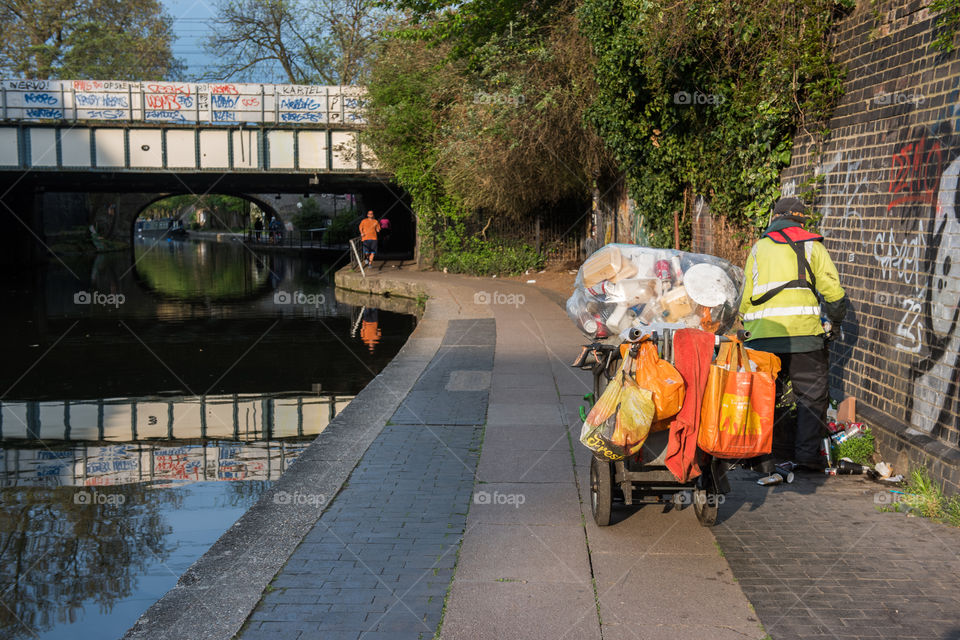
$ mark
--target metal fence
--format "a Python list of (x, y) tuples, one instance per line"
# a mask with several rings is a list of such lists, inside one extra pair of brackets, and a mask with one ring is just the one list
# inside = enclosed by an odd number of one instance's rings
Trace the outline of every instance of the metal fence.
[(245, 242), (257, 245), (302, 249), (315, 248), (349, 250), (347, 243), (330, 244), (326, 243), (326, 229), (288, 230), (284, 229), (271, 231), (267, 229), (259, 230), (248, 228), (244, 232)]
[(578, 261), (583, 258), (585, 231), (588, 222), (588, 216), (579, 217), (571, 215), (554, 216), (550, 215), (518, 220), (494, 219), (487, 234), (505, 241), (521, 241), (535, 248), (549, 264), (557, 264), (569, 261)]

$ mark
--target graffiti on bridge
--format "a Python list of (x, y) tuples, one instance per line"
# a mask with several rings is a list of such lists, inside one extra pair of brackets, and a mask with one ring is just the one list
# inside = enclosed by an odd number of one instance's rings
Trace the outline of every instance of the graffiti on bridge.
[(339, 87), (230, 83), (130, 82), (121, 81), (55, 80), (36, 81), (4, 80), (2, 97), (4, 113), (7, 119), (43, 119), (114, 120), (123, 118), (133, 121), (189, 123), (261, 123), (272, 122), (295, 123), (338, 123), (363, 124), (365, 103), (363, 87)]

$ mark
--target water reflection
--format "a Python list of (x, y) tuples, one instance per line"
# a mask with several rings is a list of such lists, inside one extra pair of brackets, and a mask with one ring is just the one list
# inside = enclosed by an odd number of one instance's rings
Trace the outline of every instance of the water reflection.
[(0, 274), (0, 296), (5, 301), (0, 328), (6, 340), (0, 360), (0, 592), (0, 638), (119, 637), (254, 502), (401, 347), (415, 324), (408, 304), (373, 311), (375, 301), (335, 295), (330, 265), (284, 254), (257, 255), (234, 243), (176, 242), (155, 244), (149, 239), (131, 252), (70, 259), (24, 275)]
[(247, 259), (237, 259), (238, 251), (219, 248), (223, 245), (200, 242), (194, 242), (162, 238), (158, 241), (153, 239), (137, 238), (133, 248), (136, 273), (149, 289), (164, 296), (179, 300), (204, 299), (216, 301), (242, 298), (254, 295), (265, 288), (270, 281), (271, 271), (268, 258), (252, 255)]
[[(17, 402), (0, 405), (0, 424), (6, 425), (4, 446), (0, 448), (0, 486), (113, 486), (136, 483), (260, 480), (276, 480), (304, 448), (348, 404), (352, 396), (274, 396), (235, 395), (195, 398), (112, 399), (89, 402)], [(121, 444), (97, 444), (108, 440)]]
[(377, 344), (379, 343), (382, 333), (379, 327), (379, 318), (378, 309), (374, 308), (364, 308), (361, 315), (361, 328), (360, 333), (361, 339), (368, 347), (370, 354), (374, 353)]
[(349, 402), (354, 396), (339, 394), (310, 395), (288, 394), (238, 394), (191, 397), (160, 397), (118, 398), (81, 401), (25, 401), (0, 403), (0, 432), (7, 441), (20, 441), (43, 440), (48, 445), (59, 440), (133, 442), (143, 440), (166, 439), (174, 440), (220, 438), (249, 441), (296, 437), (316, 436)]

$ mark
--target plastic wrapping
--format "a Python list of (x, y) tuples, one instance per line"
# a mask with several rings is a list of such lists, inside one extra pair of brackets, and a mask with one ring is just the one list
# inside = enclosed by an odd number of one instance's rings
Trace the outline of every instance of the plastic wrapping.
[(592, 254), (578, 270), (574, 291), (566, 305), (568, 315), (589, 338), (600, 340), (613, 336), (624, 335), (632, 328), (655, 330), (659, 327), (680, 328), (699, 328), (715, 333), (724, 333), (730, 330), (736, 319), (744, 278), (742, 269), (718, 257), (667, 249), (660, 249), (623, 244), (609, 244)]

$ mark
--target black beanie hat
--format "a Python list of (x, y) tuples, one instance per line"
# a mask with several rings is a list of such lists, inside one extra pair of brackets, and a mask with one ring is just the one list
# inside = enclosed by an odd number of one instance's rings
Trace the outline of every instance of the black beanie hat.
[(800, 199), (795, 197), (785, 197), (780, 199), (774, 204), (773, 216), (787, 216), (798, 215), (805, 216), (809, 215), (808, 209)]

